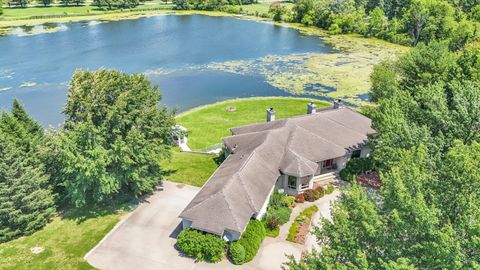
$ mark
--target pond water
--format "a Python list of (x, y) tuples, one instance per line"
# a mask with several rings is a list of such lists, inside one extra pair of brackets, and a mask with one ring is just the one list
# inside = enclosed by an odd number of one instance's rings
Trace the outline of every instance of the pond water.
[(236, 97), (263, 96), (285, 96), (289, 94), (269, 85), (260, 74), (241, 75), (208, 67), (211, 63), (256, 59), (270, 55), (287, 55), (311, 52), (318, 53), (330, 53), (334, 50), (317, 37), (303, 35), (296, 30), (266, 23), (223, 17), (216, 17), (197, 15), (163, 15), (158, 16), (104, 23), (92, 22), (68, 23), (50, 27), (58, 27), (59, 31), (51, 33), (22, 35), (33, 29), (15, 29), (15, 35), (0, 37), (0, 108), (8, 110), (13, 99), (18, 98), (32, 115), (45, 125), (58, 125), (62, 120), (61, 110), (66, 100), (68, 83), (75, 69), (80, 68), (94, 70), (102, 67), (116, 69), (126, 72), (146, 74), (154, 84), (158, 84), (163, 95), (162, 102), (181, 111), (197, 106)]

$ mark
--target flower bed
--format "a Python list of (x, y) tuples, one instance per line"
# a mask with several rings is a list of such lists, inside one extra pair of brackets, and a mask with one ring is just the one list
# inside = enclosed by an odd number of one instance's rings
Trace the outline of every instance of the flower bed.
[(309, 229), (313, 215), (318, 211), (318, 207), (315, 205), (312, 206), (304, 210), (296, 217), (289, 230), (289, 233), (286, 240), (300, 244), (304, 244), (309, 231)]

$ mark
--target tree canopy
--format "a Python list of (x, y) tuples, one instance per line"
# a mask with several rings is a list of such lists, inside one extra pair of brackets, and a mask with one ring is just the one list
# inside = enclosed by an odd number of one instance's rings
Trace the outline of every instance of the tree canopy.
[(317, 228), (315, 233), (322, 247), (321, 251), (312, 252), (299, 261), (292, 260), (288, 265), (291, 269), (478, 269), (480, 265), (480, 211), (478, 207), (480, 203), (480, 83), (478, 75), (480, 51), (477, 45), (469, 45), (460, 53), (450, 53), (448, 42), (432, 42), (427, 45), (421, 44), (397, 61), (383, 63), (375, 67), (372, 77), (373, 85), (371, 98), (378, 105), (368, 111), (379, 134), (371, 138), (372, 157), (381, 175), (383, 186), (379, 192), (371, 194), (355, 184), (345, 190), (332, 212), (332, 221), (323, 220), (321, 228)]
[(50, 137), (51, 156), (48, 162), (54, 181), (63, 188), (66, 198), (78, 206), (88, 203), (100, 202), (114, 198), (119, 193), (137, 195), (152, 191), (160, 181), (162, 176), (160, 160), (169, 156), (170, 129), (174, 124), (173, 113), (169, 112), (165, 106), (160, 107), (161, 97), (156, 86), (152, 87), (148, 79), (142, 75), (130, 75), (111, 70), (101, 70), (94, 72), (76, 70), (70, 83), (67, 101), (64, 111), (66, 118), (63, 130), (53, 133)]

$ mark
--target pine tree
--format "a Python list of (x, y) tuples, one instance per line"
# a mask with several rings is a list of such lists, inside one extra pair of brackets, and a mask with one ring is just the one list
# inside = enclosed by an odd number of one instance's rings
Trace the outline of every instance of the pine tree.
[(40, 161), (38, 148), (42, 140), (43, 132), (40, 125), (31, 118), (16, 100), (13, 106), (12, 114), (4, 112), (0, 117), (0, 243), (20, 236), (30, 234), (41, 228), (47, 224), (55, 211), (54, 196), (50, 188), (48, 175), (44, 173), (43, 165)]

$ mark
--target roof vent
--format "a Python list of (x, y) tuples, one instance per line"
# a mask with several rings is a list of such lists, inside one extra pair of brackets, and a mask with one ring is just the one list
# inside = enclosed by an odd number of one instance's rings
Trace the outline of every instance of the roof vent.
[(312, 114), (316, 113), (316, 105), (312, 102), (311, 102), (307, 104), (307, 114)]
[(336, 100), (334, 100), (334, 109), (336, 109), (343, 108), (344, 106), (343, 102), (341, 101), (343, 100), (338, 99)]
[(275, 120), (275, 113), (276, 113), (274, 109), (272, 108), (268, 108), (266, 112), (267, 112), (267, 122), (270, 122)]

